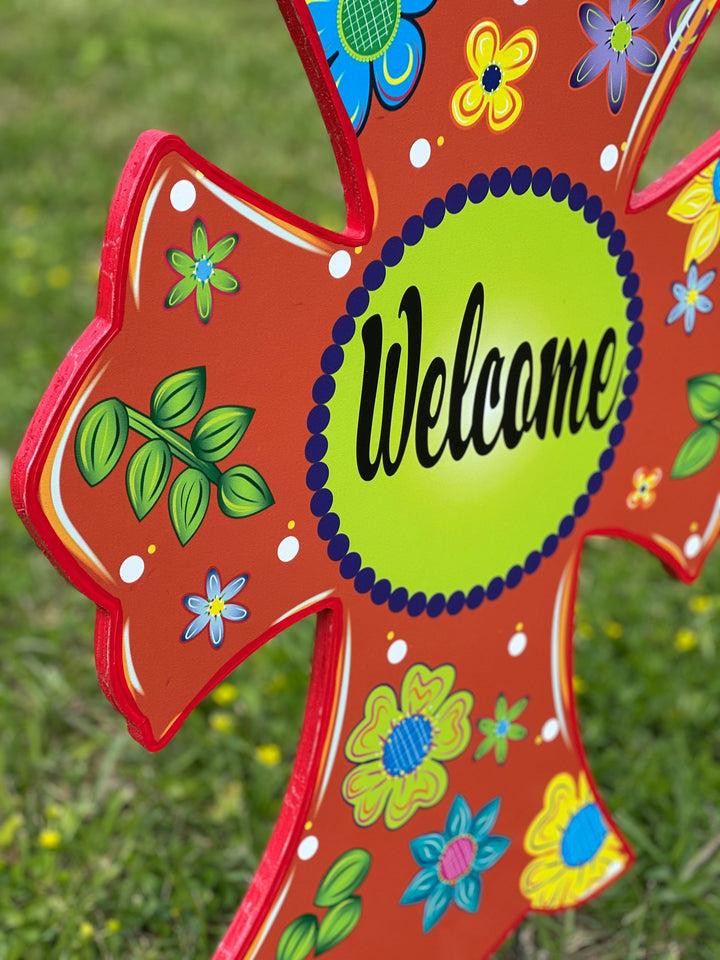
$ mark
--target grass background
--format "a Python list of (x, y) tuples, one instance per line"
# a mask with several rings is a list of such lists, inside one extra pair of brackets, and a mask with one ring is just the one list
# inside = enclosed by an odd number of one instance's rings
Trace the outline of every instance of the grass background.
[[(14, 514), (5, 491), (0, 499), (0, 618), (3, 647), (0, 693), (0, 960), (208, 958), (244, 893), (269, 834), (287, 779), (306, 691), (311, 635), (307, 626), (269, 645), (193, 713), (176, 740), (153, 756), (134, 743), (97, 687), (93, 656), (93, 606), (65, 583), (35, 548)], [(0, 477), (6, 492), (10, 463), (32, 414), (59, 361), (93, 315), (100, 247), (110, 198), (135, 136), (152, 126), (178, 133), (203, 155), (281, 204), (335, 229), (344, 224), (340, 186), (324, 128), (273, 0), (178, 0), (164, 5), (124, 0), (1, 0), (0, 19)], [(599, 541), (589, 544), (583, 565), (577, 626), (576, 682), (585, 742), (604, 796), (640, 857), (635, 869), (590, 906), (559, 916), (530, 918), (499, 952), (503, 958), (607, 960), (711, 960), (720, 954), (720, 675), (717, 646), (720, 629), (720, 559), (711, 559), (701, 580), (689, 589), (666, 578), (656, 561), (629, 545)], [(652, 149), (643, 177), (647, 183), (720, 126), (720, 27), (714, 27)]]

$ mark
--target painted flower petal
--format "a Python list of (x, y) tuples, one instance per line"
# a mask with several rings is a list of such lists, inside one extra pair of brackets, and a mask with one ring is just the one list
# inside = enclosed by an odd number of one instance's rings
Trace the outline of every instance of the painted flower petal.
[(381, 755), (383, 743), (392, 729), (392, 723), (398, 716), (398, 707), (394, 690), (389, 685), (381, 685), (372, 690), (366, 701), (363, 720), (357, 725), (348, 739), (345, 750), (347, 759), (360, 763), (376, 759)]
[(223, 618), (230, 621), (241, 621), (247, 618), (248, 614), (248, 610), (239, 604), (228, 603), (230, 604), (225, 604), (222, 614)]
[(201, 283), (197, 285), (196, 298), (196, 307), (199, 319), (206, 324), (210, 319), (212, 311), (212, 293), (209, 283)]
[(695, 260), (701, 264), (714, 250), (720, 239), (720, 204), (716, 203), (708, 210), (700, 220), (693, 225), (686, 245), (686, 263)]
[(504, 82), (509, 83), (523, 76), (529, 69), (536, 57), (538, 46), (537, 35), (532, 29), (525, 29), (514, 33), (497, 54), (497, 61), (502, 69)]
[(356, 133), (360, 133), (364, 126), (368, 116), (371, 94), (371, 69), (370, 64), (364, 61), (358, 61), (349, 56), (342, 48), (331, 65), (331, 72), (346, 111)]
[(447, 788), (448, 775), (443, 765), (428, 759), (412, 774), (392, 780), (385, 815), (385, 824), (390, 829), (396, 829), (406, 824), (418, 809), (434, 806), (444, 795)]
[(197, 289), (197, 282), (194, 276), (184, 277), (174, 285), (168, 293), (164, 301), (164, 305), (167, 309), (178, 305), (188, 298)]
[(527, 728), (519, 724), (511, 724), (506, 734), (507, 738), (512, 741), (518, 741), (526, 738), (528, 734)]
[(475, 857), (473, 864), (473, 870), (482, 872), (488, 869), (496, 863), (506, 851), (511, 842), (509, 838), (497, 835), (493, 835), (488, 837), (482, 845), (480, 845)]
[(709, 182), (707, 176), (707, 170), (697, 176), (685, 187), (681, 191), (668, 210), (668, 215), (679, 222), (692, 223), (702, 215), (714, 201), (714, 196), (711, 179)]
[(696, 289), (698, 278), (698, 269), (697, 264), (694, 260), (690, 265), (687, 274), (687, 290)]
[(206, 228), (202, 220), (198, 217), (194, 222), (192, 230), (192, 250), (195, 261), (207, 256), (208, 248), (208, 240)]
[(495, 60), (500, 44), (500, 34), (497, 24), (491, 20), (485, 20), (476, 24), (468, 36), (466, 44), (466, 58), (469, 66), (479, 79), (490, 62)]
[(220, 596), (222, 588), (220, 578), (218, 572), (215, 568), (211, 568), (208, 572), (206, 580), (206, 593), (208, 601)]
[(482, 808), (473, 819), (470, 830), (470, 832), (478, 843), (482, 843), (490, 832), (496, 822), (499, 811), (500, 803), (500, 797), (496, 797)]
[(216, 242), (207, 254), (207, 259), (211, 261), (213, 266), (225, 259), (232, 251), (238, 242), (239, 238), (239, 233), (231, 233), (224, 236)]
[(501, 721), (507, 717), (507, 709), (508, 711), (507, 699), (503, 693), (500, 693), (497, 698), (495, 709), (495, 719), (497, 722)]
[(583, 3), (580, 7), (578, 13), (581, 26), (589, 39), (599, 47), (605, 44), (613, 27), (613, 23), (604, 12), (599, 7), (592, 3)]
[(430, 716), (434, 715), (446, 699), (452, 688), (456, 674), (455, 669), (452, 665), (446, 664), (432, 670), (424, 664), (414, 664), (406, 673), (401, 687), (400, 702), (403, 713), (412, 714), (423, 712)]
[(641, 29), (648, 25), (658, 14), (664, 5), (665, 0), (640, 0), (633, 8), (630, 14), (627, 18), (631, 24), (633, 32)]
[(495, 743), (495, 735), (490, 735), (477, 747), (473, 755), (473, 760), (478, 760), (490, 752)]
[(185, 277), (191, 276), (195, 266), (195, 262), (188, 254), (181, 250), (175, 248), (171, 248), (166, 251), (166, 258), (171, 267)]
[(226, 601), (233, 599), (244, 587), (248, 579), (248, 575), (240, 575), (231, 580), (219, 594), (220, 598)]
[(469, 716), (473, 706), (473, 695), (467, 691), (458, 691), (450, 696), (435, 716), (436, 722), (432, 755), (439, 760), (445, 760), (452, 759), (460, 754), (470, 741), (471, 731)]
[(609, 65), (607, 83), (607, 90), (608, 102), (610, 109), (613, 114), (617, 114), (621, 108), (624, 100), (627, 76), (627, 65), (625, 55), (613, 54), (609, 59), (608, 63)]
[(439, 883), (427, 898), (423, 913), (423, 932), (428, 933), (444, 915), (453, 899), (452, 888), (446, 884)]
[(502, 766), (506, 761), (508, 753), (508, 745), (506, 737), (498, 737), (495, 744), (495, 758), (497, 763)]
[(350, 771), (343, 781), (342, 794), (345, 800), (353, 806), (353, 816), (357, 825), (363, 827), (369, 826), (378, 819), (384, 808), (391, 789), (391, 783), (388, 779), (380, 763), (373, 764), (363, 764)]
[(577, 89), (587, 85), (598, 77), (608, 64), (612, 55), (606, 48), (596, 47), (589, 51), (578, 63), (574, 69), (570, 77), (570, 86)]
[(691, 334), (694, 329), (695, 324), (696, 310), (695, 305), (691, 304), (688, 304), (684, 316), (684, 329), (686, 334)]
[(437, 0), (402, 0), (401, 7), (403, 15), (412, 16), (418, 16), (427, 12), (434, 4)]
[(479, 81), (471, 80), (462, 84), (454, 91), (451, 102), (451, 114), (455, 122), (462, 127), (469, 127), (476, 123), (482, 116), (487, 107), (489, 98), (485, 94)]
[(402, 895), (399, 902), (403, 905), (407, 905), (414, 904), (426, 899), (432, 892), (438, 883), (437, 871), (434, 867), (424, 869), (417, 874), (405, 890)]
[(671, 291), (676, 299), (683, 304), (687, 298), (688, 288), (679, 282), (674, 282), (671, 286)]
[(715, 278), (717, 271), (715, 270), (709, 270), (698, 279), (696, 286), (698, 293), (702, 293), (711, 285)]
[(424, 867), (437, 864), (446, 844), (446, 839), (444, 835), (436, 832), (419, 836), (413, 839), (410, 843), (410, 850), (415, 860), (418, 865)]
[(634, 35), (626, 51), (627, 59), (634, 68), (643, 73), (649, 74), (653, 74), (659, 62), (659, 56), (653, 45), (643, 37)]
[(495, 732), (496, 723), (494, 719), (489, 717), (483, 717), (478, 722), (478, 727), (481, 732), (489, 736), (493, 736)]
[(611, 0), (610, 9), (610, 14), (613, 22), (616, 23), (622, 19), (628, 20), (630, 15), (630, 4), (631, 0)]
[(215, 268), (210, 276), (209, 281), (212, 286), (222, 292), (227, 293), (232, 293), (237, 292), (240, 288), (240, 282), (232, 273), (220, 268)]
[(181, 636), (181, 640), (186, 641), (192, 639), (200, 633), (207, 625), (210, 619), (209, 614), (202, 614), (194, 619), (184, 630)]
[(376, 89), (379, 100), (387, 109), (397, 109), (410, 97), (421, 75), (425, 57), (425, 47), (423, 35), (419, 27), (413, 21), (401, 18), (395, 37), (383, 55), (372, 63), (372, 70)]
[(210, 616), (210, 640), (214, 648), (219, 648), (222, 644), (224, 636), (224, 625), (222, 616)]
[(479, 907), (481, 894), (481, 879), (473, 873), (470, 873), (456, 884), (454, 888), (454, 901), (457, 906), (464, 911), (470, 913), (476, 913)]
[(514, 721), (519, 717), (525, 709), (529, 701), (529, 697), (523, 697), (516, 702), (508, 711), (507, 716), (507, 720)]
[(449, 838), (453, 838), (469, 832), (471, 827), (473, 818), (471, 809), (466, 801), (461, 795), (457, 795), (453, 801), (445, 821), (445, 835)]
[(566, 825), (582, 804), (579, 800), (574, 778), (568, 773), (564, 772), (555, 776), (545, 789), (543, 808), (539, 814), (535, 817), (527, 831), (525, 839), (525, 847), (527, 852), (534, 856), (541, 855), (558, 849)]
[(704, 314), (709, 313), (713, 308), (713, 303), (711, 299), (704, 295), (699, 295), (694, 305), (696, 310)]
[(186, 595), (183, 599), (183, 603), (188, 610), (196, 614), (202, 614), (207, 612), (208, 602), (206, 598), (195, 595)]
[(308, 0), (308, 7), (316, 27), (326, 57), (329, 61), (335, 56), (341, 48), (341, 43), (338, 30), (338, 5), (337, 0)]
[(680, 317), (684, 316), (686, 309), (686, 304), (683, 302), (678, 302), (672, 309), (666, 318), (666, 324), (671, 324), (677, 321)]

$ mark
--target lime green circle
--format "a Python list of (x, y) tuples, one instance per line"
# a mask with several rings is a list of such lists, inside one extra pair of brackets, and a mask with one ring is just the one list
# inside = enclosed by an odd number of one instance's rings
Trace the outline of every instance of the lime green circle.
[[(470, 203), (424, 234), (418, 245), (405, 247), (401, 263), (388, 269), (381, 287), (370, 294), (369, 308), (358, 318), (354, 337), (345, 347), (326, 430), (328, 482), (341, 531), (374, 574), (411, 593), (466, 592), (521, 565), (572, 511), (608, 445), (627, 372), (627, 304), (614, 259), (593, 225), (563, 203), (528, 193)], [(370, 455), (376, 453), (382, 417), (385, 366), (389, 349), (401, 350), (389, 450), (396, 453), (402, 432), (402, 413), (408, 365), (407, 317), (399, 309), (407, 290), (415, 287), (422, 309), (422, 338), (415, 415), (424, 375), (443, 363), (447, 374), (442, 402), (440, 382), (435, 380), (429, 408), (436, 414), (436, 425), (427, 431), (427, 449), (437, 454), (450, 421), (450, 388), (460, 328), (471, 291), (482, 283), (484, 306), (478, 350), (461, 405), (460, 430), (467, 435), (473, 423), (474, 396), (483, 362), (495, 348), (504, 359), (500, 374), (500, 392), (506, 391), (508, 368), (517, 349), (525, 342), (533, 357), (532, 378), (526, 365), (521, 397), (528, 381), (531, 403), (538, 403), (542, 350), (556, 337), (556, 358), (567, 340), (572, 360), (585, 342), (587, 361), (583, 377), (570, 379), (565, 404), (557, 404), (559, 389), (556, 381), (544, 437), (531, 427), (511, 450), (502, 437), (490, 451), (480, 455), (471, 442), (461, 459), (454, 459), (447, 444), (434, 466), (421, 466), (416, 450), (417, 415), (400, 464), (392, 474), (380, 467), (371, 480), (360, 476), (357, 456), (360, 398), (367, 361), (363, 330), (382, 320), (382, 360), (369, 445)], [(577, 418), (588, 404), (595, 357), (605, 386), (596, 394), (595, 409), (604, 422), (594, 427), (587, 414), (573, 434), (569, 428), (569, 399), (577, 382)], [(502, 397), (493, 409), (493, 397), (483, 393), (486, 403), (480, 405), (489, 437), (502, 418)], [(562, 413), (555, 435), (554, 407)], [(516, 410), (514, 423), (521, 426), (523, 412)], [(613, 350), (601, 347), (612, 337)]]
[(390, 45), (398, 29), (400, 17), (400, 0), (341, 0), (338, 10), (338, 26), (340, 39), (347, 52), (355, 59), (362, 61), (371, 61), (380, 56)]
[(620, 20), (613, 27), (610, 38), (610, 45), (613, 51), (617, 53), (624, 53), (632, 40), (633, 33), (632, 28), (628, 22), (624, 20)]

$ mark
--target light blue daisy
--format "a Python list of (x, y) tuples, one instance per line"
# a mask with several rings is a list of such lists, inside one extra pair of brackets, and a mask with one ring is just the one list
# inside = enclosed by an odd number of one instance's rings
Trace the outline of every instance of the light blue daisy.
[(678, 282), (672, 283), (671, 290), (677, 302), (666, 318), (666, 323), (671, 324), (683, 317), (684, 327), (686, 334), (691, 334), (694, 328), (697, 311), (707, 315), (713, 308), (713, 301), (704, 294), (714, 280), (717, 271), (713, 269), (700, 276), (698, 270), (697, 264), (693, 259), (688, 270), (686, 286)]
[(421, 76), (425, 58), (425, 40), (415, 18), (425, 14), (436, 0), (307, 0), (333, 78), (356, 133), (360, 134), (366, 122), (373, 93), (385, 109), (393, 110), (402, 106), (412, 94)]
[(206, 596), (186, 595), (183, 599), (184, 606), (196, 616), (185, 629), (181, 636), (182, 641), (191, 640), (209, 625), (210, 640), (213, 647), (217, 649), (222, 645), (224, 634), (224, 620), (233, 621), (242, 621), (248, 617), (248, 610), (239, 604), (229, 603), (244, 587), (248, 579), (247, 575), (236, 576), (223, 589), (217, 570), (212, 567), (207, 574), (206, 585)]
[(423, 932), (428, 933), (444, 915), (453, 901), (462, 911), (475, 914), (479, 908), (482, 890), (481, 874), (497, 863), (510, 844), (510, 838), (490, 834), (499, 813), (500, 797), (496, 798), (480, 809), (474, 817), (466, 800), (458, 794), (453, 802), (448, 813), (443, 833), (432, 833), (419, 836), (409, 843), (412, 856), (421, 869), (405, 890), (400, 900), (403, 905), (425, 902), (423, 913)]

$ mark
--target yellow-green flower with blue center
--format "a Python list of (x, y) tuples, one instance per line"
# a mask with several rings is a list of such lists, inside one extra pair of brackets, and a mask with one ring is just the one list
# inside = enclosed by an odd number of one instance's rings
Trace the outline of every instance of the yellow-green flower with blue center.
[(509, 708), (505, 695), (501, 693), (496, 700), (495, 713), (494, 717), (483, 717), (478, 722), (478, 728), (484, 735), (484, 740), (476, 750), (473, 757), (476, 761), (494, 748), (496, 762), (500, 765), (504, 764), (507, 758), (509, 740), (516, 741), (526, 738), (528, 733), (527, 729), (521, 724), (514, 722), (524, 711), (528, 703), (528, 697), (521, 698)]
[(441, 800), (447, 790), (448, 776), (444, 762), (459, 756), (469, 743), (471, 732), (469, 714), (473, 705), (472, 693), (464, 690), (452, 692), (456, 669), (448, 663), (433, 670), (422, 663), (409, 668), (402, 682), (399, 700), (393, 687), (383, 684), (372, 690), (365, 703), (364, 717), (348, 738), (345, 751), (347, 759), (357, 764), (345, 777), (342, 788), (343, 798), (352, 805), (355, 822), (360, 826), (369, 826), (382, 815), (389, 830), (404, 826), (418, 809), (431, 807)]
[(234, 293), (240, 290), (240, 282), (232, 273), (217, 266), (233, 251), (240, 237), (236, 232), (225, 235), (209, 249), (207, 230), (202, 220), (198, 218), (193, 224), (191, 241), (192, 249), (192, 256), (178, 248), (170, 248), (165, 252), (169, 265), (183, 277), (169, 291), (164, 302), (165, 308), (172, 308), (182, 303), (194, 293), (197, 313), (201, 323), (208, 324), (212, 313), (212, 288), (224, 293)]

